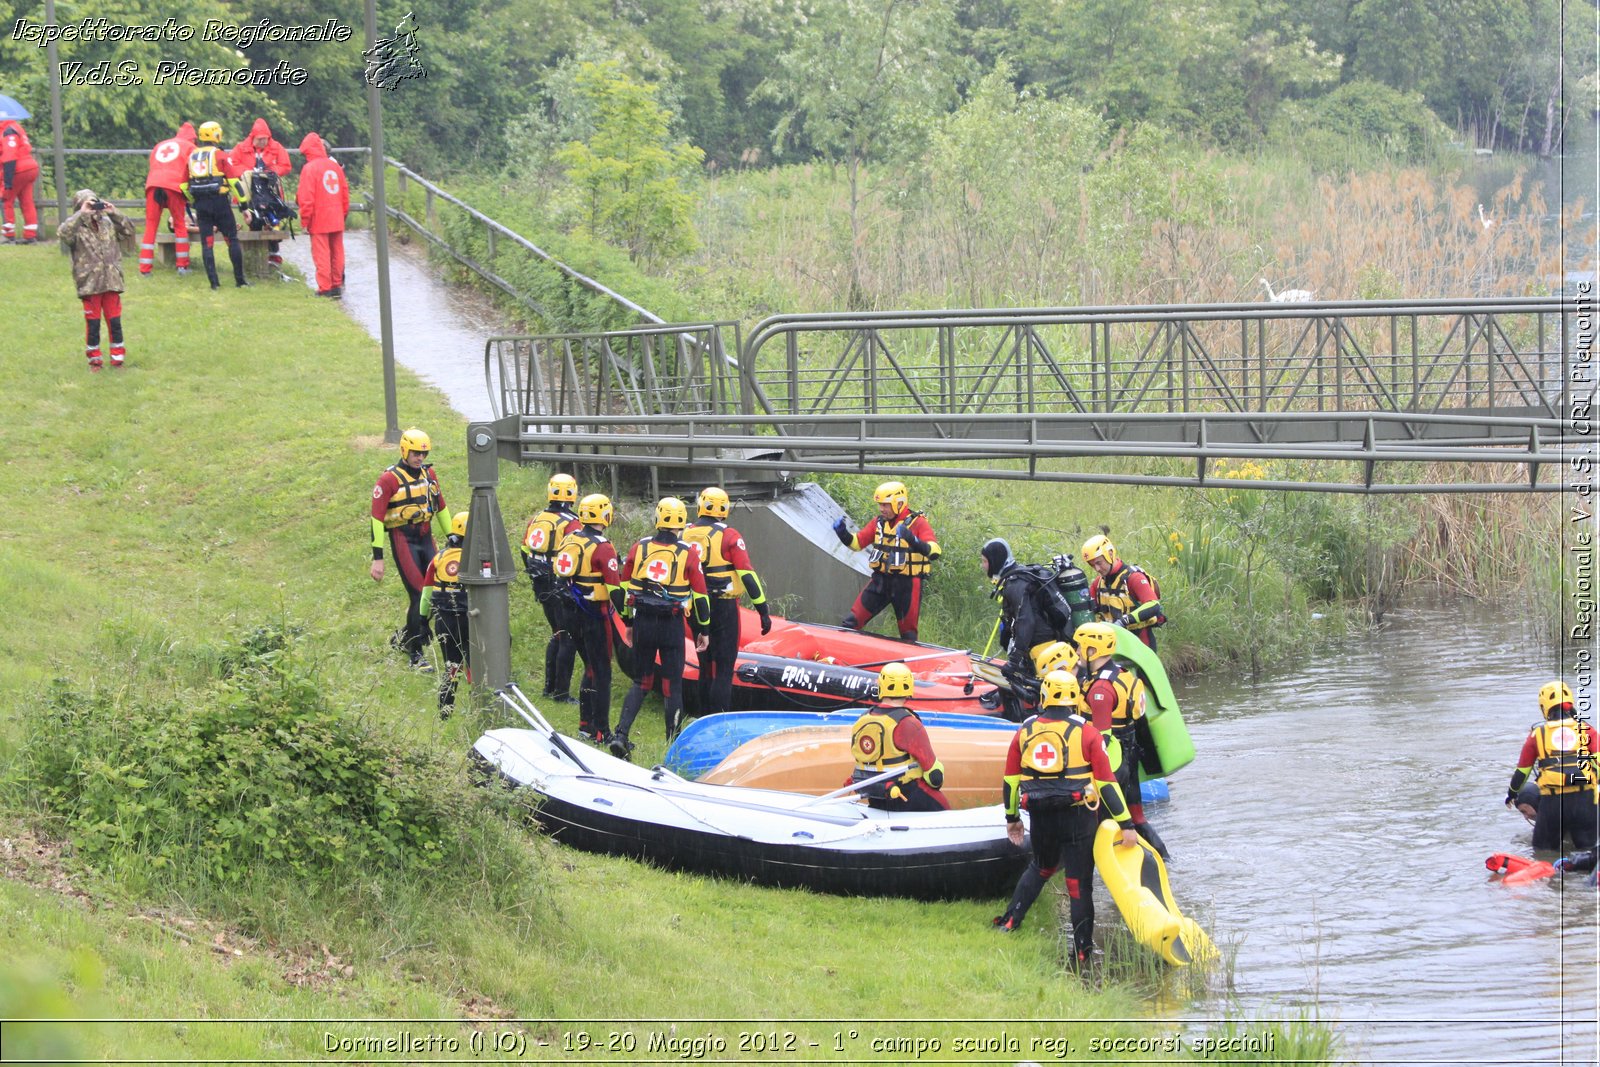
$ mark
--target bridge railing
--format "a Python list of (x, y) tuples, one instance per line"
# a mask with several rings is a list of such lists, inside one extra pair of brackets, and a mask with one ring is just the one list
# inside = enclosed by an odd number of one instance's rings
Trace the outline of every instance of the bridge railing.
[(1578, 302), (1551, 297), (1486, 300), (1232, 304), (786, 315), (766, 319), (752, 330), (742, 354), (740, 371), (774, 411), (795, 414), (854, 412), (974, 415), (982, 413), (1184, 411), (1285, 412), (1508, 410), (1554, 416), (1568, 365)]
[(489, 338), (484, 349), (487, 386), (496, 418), (517, 414), (556, 416), (627, 415), (736, 415), (744, 408), (736, 357), (741, 336), (737, 322), (709, 322), (645, 326), (596, 334), (564, 334)]

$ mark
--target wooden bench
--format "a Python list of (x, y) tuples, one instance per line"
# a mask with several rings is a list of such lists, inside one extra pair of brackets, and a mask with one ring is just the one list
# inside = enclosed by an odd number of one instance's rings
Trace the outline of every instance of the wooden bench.
[[(279, 273), (278, 268), (268, 263), (269, 245), (275, 241), (286, 241), (290, 240), (288, 232), (249, 231), (241, 220), (238, 234), (246, 276), (256, 278), (273, 278)], [(161, 264), (176, 267), (176, 236), (163, 228), (155, 239)], [(216, 233), (213, 247), (219, 278), (232, 274), (226, 242)], [(196, 228), (190, 227), (189, 234), (191, 269), (203, 270), (202, 245)]]

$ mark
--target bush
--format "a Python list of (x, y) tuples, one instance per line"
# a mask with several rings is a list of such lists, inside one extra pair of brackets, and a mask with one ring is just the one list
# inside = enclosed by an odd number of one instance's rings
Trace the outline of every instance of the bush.
[(217, 677), (199, 691), (157, 695), (149, 688), (81, 690), (59, 679), (50, 687), (18, 753), (21, 777), (45, 808), (63, 820), (79, 849), (93, 861), (132, 852), (154, 867), (193, 863), (218, 883), (236, 883), (263, 861), (301, 876), (394, 870), (432, 870), (444, 863), (465, 796), (447, 788), (454, 775), (427, 755), (402, 750), (355, 719), (330, 708), (311, 668), (300, 660), (292, 634), (281, 629), (260, 629), (223, 652)]
[(1385, 159), (1419, 162), (1428, 158), (1445, 127), (1417, 94), (1408, 94), (1372, 81), (1352, 81), (1313, 101), (1285, 106), (1278, 127), (1311, 154), (1322, 170), (1354, 156), (1366, 155), (1376, 144)]

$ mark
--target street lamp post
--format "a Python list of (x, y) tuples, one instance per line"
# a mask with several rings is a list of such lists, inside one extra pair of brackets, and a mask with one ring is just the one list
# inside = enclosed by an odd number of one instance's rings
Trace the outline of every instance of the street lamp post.
[[(386, 445), (397, 445), (400, 437), (398, 419), (388, 252), (388, 233), (385, 188), (385, 159), (383, 141), (380, 89), (373, 78), (368, 77), (368, 99), (377, 274), (386, 422), (384, 441)], [(375, 0), (365, 0), (365, 25), (368, 53), (377, 46)]]

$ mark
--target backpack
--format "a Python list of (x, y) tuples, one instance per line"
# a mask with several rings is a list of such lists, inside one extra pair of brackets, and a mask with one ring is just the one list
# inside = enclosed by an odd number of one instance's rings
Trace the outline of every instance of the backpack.
[(1006, 577), (1023, 579), (1027, 584), (1029, 597), (1059, 639), (1070, 640), (1073, 630), (1073, 612), (1072, 607), (1057, 580), (1057, 572), (1049, 566), (1016, 564)]
[(190, 154), (187, 165), (188, 181), (188, 188), (191, 198), (196, 196), (219, 194), (223, 188), (224, 176), (217, 161), (218, 150), (210, 145), (197, 148)]
[(251, 173), (250, 182), (249, 209), (253, 216), (275, 229), (287, 223), (290, 236), (293, 237), (293, 220), (298, 217), (298, 211), (284, 200), (280, 176), (263, 165), (258, 165)]
[(1094, 606), (1089, 599), (1089, 582), (1083, 571), (1075, 564), (1070, 554), (1058, 554), (1053, 559), (1052, 584), (1056, 587), (1067, 610), (1068, 617), (1064, 630), (1069, 639), (1079, 626), (1094, 619)]

